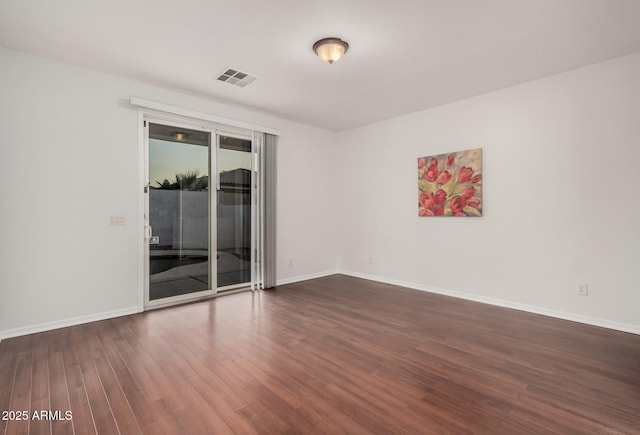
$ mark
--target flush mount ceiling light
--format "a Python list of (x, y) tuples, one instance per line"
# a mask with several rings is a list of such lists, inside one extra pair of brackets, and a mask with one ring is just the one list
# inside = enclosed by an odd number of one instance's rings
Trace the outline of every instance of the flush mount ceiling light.
[(313, 46), (313, 50), (318, 56), (322, 60), (330, 64), (339, 61), (349, 49), (349, 44), (341, 39), (334, 37), (330, 37), (316, 41)]
[(175, 132), (171, 135), (178, 141), (183, 141), (187, 139), (188, 138), (188, 134), (183, 132)]

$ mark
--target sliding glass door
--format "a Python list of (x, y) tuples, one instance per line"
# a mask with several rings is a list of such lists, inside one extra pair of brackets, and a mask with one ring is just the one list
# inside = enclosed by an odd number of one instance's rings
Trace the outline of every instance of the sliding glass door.
[(212, 132), (182, 125), (147, 121), (148, 144), (146, 201), (147, 285), (146, 305), (151, 306), (179, 302), (186, 299), (216, 294), (215, 268), (216, 263), (210, 247), (215, 246), (215, 237), (211, 229), (215, 219), (215, 208), (211, 207)]
[(219, 290), (223, 291), (250, 285), (251, 275), (251, 235), (252, 227), (251, 222), (252, 194), (252, 151), (250, 138), (237, 135), (231, 135), (219, 132), (217, 136), (217, 172), (218, 176), (217, 205), (217, 279)]
[(237, 133), (223, 133), (217, 130), (196, 127), (189, 125), (147, 118), (145, 128), (147, 147), (145, 201), (145, 307), (166, 305), (212, 295), (221, 292), (250, 286), (252, 265), (252, 221), (254, 166), (251, 137)]

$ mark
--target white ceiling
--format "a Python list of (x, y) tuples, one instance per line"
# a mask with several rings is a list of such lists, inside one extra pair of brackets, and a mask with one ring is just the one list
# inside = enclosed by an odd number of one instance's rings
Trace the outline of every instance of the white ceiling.
[[(0, 45), (117, 75), (137, 79), (222, 101), (250, 107), (296, 121), (340, 131), (491, 91), (640, 50), (640, 0), (236, 0), (0, 0)], [(343, 61), (333, 65), (323, 64), (310, 49), (315, 40), (329, 36), (343, 37), (352, 46)], [(215, 80), (217, 76), (229, 67), (257, 75), (259, 79), (244, 89)]]

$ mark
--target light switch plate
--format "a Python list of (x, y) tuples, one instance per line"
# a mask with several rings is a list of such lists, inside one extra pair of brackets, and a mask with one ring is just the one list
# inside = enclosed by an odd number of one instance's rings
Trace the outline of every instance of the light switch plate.
[(126, 218), (127, 217), (123, 216), (113, 215), (115, 216), (110, 216), (109, 221), (109, 225), (114, 226), (119, 226), (126, 225)]

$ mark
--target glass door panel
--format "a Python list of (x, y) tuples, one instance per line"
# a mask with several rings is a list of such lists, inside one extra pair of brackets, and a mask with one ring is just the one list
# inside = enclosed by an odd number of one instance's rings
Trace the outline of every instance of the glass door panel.
[(218, 138), (217, 163), (219, 182), (217, 194), (217, 283), (222, 291), (245, 286), (249, 284), (251, 279), (251, 209), (252, 205), (251, 190), (252, 154), (251, 139), (220, 134)]
[(148, 246), (148, 291), (147, 304), (174, 302), (215, 292), (216, 285), (211, 273), (210, 188), (211, 132), (157, 123), (148, 123), (148, 205), (147, 210), (148, 226), (147, 230)]

